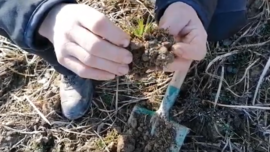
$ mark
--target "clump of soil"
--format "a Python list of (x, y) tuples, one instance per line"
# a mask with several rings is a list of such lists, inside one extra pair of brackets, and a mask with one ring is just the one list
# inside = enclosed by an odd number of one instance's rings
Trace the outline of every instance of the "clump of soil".
[(175, 56), (172, 51), (172, 45), (174, 44), (174, 40), (173, 36), (168, 33), (167, 30), (161, 29), (154, 29), (154, 30), (144, 35), (141, 39), (137, 38), (133, 38), (128, 49), (133, 53), (133, 62), (131, 65), (131, 70), (130, 75), (132, 75), (137, 78), (139, 78), (143, 77), (148, 73), (151, 71), (159, 71), (163, 69), (163, 67), (173, 62)]
[(142, 115), (134, 114), (134, 118), (133, 116), (130, 126), (127, 129), (126, 134), (119, 137), (118, 144), (117, 152), (153, 152), (151, 151), (158, 152), (168, 152), (171, 146), (171, 145), (175, 144), (175, 138), (176, 134), (175, 130), (172, 125), (163, 119), (157, 119), (157, 123), (158, 125), (156, 127), (155, 132), (152, 136), (151, 133), (151, 129), (152, 127), (150, 121), (151, 117), (147, 115)]

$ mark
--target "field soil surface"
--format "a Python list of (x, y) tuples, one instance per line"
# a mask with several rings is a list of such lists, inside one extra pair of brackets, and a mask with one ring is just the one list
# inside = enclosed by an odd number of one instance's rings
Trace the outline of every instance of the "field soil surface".
[[(173, 74), (162, 72), (162, 67), (172, 62), (175, 58), (172, 47), (175, 43), (173, 38), (165, 31), (158, 29), (154, 20), (154, 7), (148, 1), (108, 0), (95, 0), (83, 1), (78, 1), (90, 6), (107, 15), (110, 20), (130, 35), (132, 42), (128, 49), (134, 54), (134, 61), (130, 66), (131, 70), (128, 75), (104, 82), (98, 82), (91, 110), (82, 118), (72, 122), (62, 116), (60, 108), (59, 87), (60, 75), (39, 57), (27, 53), (6, 39), (1, 37), (0, 55), (0, 151), (5, 152), (71, 152), (153, 152), (166, 151), (175, 134), (171, 127), (165, 123), (161, 123), (155, 136), (150, 136), (149, 131), (150, 126), (149, 117), (142, 118), (138, 117), (135, 124), (129, 126), (127, 122), (133, 107), (137, 104), (154, 111), (158, 109), (168, 84)], [(265, 0), (249, 1), (248, 10), (248, 23), (241, 31), (226, 40), (215, 42), (209, 42), (207, 46), (208, 50), (206, 57), (202, 61), (193, 62), (182, 87), (178, 98), (170, 113), (171, 119), (191, 129), (180, 151), (187, 152), (199, 151), (216, 152), (270, 152), (270, 93), (269, 89), (270, 83), (269, 61), (270, 55), (270, 25), (269, 21), (270, 3)], [(50, 125), (40, 116), (42, 115), (49, 121)]]

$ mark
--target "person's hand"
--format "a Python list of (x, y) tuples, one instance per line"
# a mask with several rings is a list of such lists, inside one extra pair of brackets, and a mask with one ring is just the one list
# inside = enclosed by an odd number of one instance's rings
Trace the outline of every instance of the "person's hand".
[(204, 58), (206, 54), (207, 33), (206, 32), (203, 25), (196, 12), (192, 7), (184, 3), (180, 2), (176, 2), (168, 6), (160, 20), (159, 25), (160, 28), (166, 29), (174, 36), (177, 43), (172, 47), (173, 52), (176, 56), (175, 61), (163, 69), (166, 71), (172, 72), (175, 71), (188, 70), (193, 60), (200, 60)]
[(59, 63), (72, 71), (82, 78), (86, 78), (98, 80), (109, 80), (115, 78), (115, 75), (121, 76), (127, 74), (129, 70), (128, 64), (132, 62), (132, 54), (124, 48), (128, 46), (130, 42), (128, 35), (121, 30), (116, 26), (103, 14), (88, 6), (80, 4), (61, 4), (53, 8), (46, 17), (39, 29), (39, 33), (43, 36), (47, 38), (53, 43), (56, 55)]

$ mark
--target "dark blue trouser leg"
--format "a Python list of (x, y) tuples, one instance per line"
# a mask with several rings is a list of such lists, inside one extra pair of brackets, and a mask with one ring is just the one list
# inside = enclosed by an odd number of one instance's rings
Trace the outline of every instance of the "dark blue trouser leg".
[(58, 62), (53, 48), (50, 49), (45, 51), (36, 51), (35, 54), (39, 56), (49, 63), (55, 70), (61, 74), (66, 75), (74, 75), (74, 73), (66, 68), (60, 64)]
[(208, 40), (211, 41), (216, 41), (223, 40), (230, 37), (231, 36), (237, 32), (245, 25), (247, 20), (246, 13), (246, 4), (247, 0), (220, 0), (217, 7), (215, 14), (214, 14), (211, 22), (207, 30), (208, 36)]

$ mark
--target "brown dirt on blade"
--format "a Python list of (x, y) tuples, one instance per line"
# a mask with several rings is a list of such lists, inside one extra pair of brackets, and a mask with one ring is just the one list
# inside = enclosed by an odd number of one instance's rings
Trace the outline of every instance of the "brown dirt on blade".
[(152, 71), (160, 71), (164, 68), (163, 67), (174, 61), (175, 56), (172, 52), (172, 46), (174, 43), (174, 39), (166, 30), (162, 29), (154, 29), (154, 30), (146, 34), (142, 39), (134, 38), (132, 40), (128, 49), (132, 52), (133, 56), (133, 61), (130, 66), (131, 70), (130, 75), (131, 75), (136, 79), (142, 78), (143, 77), (148, 73)]
[(171, 145), (175, 144), (175, 137), (176, 133), (175, 130), (172, 125), (165, 120), (164, 119), (160, 119), (156, 120), (158, 121), (154, 135), (151, 135), (151, 126), (152, 128), (150, 121), (151, 117), (146, 115), (136, 114), (134, 114), (134, 119), (133, 117), (132, 123), (127, 129), (125, 135), (121, 135), (119, 138), (118, 143), (118, 148), (117, 152), (166, 152), (170, 150)]

